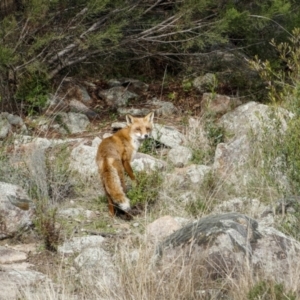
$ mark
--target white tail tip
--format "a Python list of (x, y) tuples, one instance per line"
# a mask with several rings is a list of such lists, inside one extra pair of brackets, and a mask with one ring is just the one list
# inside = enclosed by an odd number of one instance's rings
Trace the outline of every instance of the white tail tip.
[(127, 197), (126, 200), (124, 203), (120, 203), (119, 205), (120, 209), (121, 209), (126, 212), (130, 210), (130, 205), (129, 200)]

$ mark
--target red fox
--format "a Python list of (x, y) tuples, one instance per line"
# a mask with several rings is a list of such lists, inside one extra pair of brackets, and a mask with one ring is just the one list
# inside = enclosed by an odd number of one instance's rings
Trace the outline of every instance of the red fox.
[(130, 212), (130, 202), (125, 193), (125, 187), (124, 168), (132, 181), (136, 181), (133, 171), (130, 164), (140, 145), (143, 140), (149, 137), (153, 128), (153, 123), (154, 113), (152, 112), (141, 118), (134, 117), (130, 115), (126, 115), (127, 127), (120, 130), (110, 137), (103, 139), (99, 146), (96, 157), (96, 162), (98, 166), (99, 174), (108, 199), (108, 205), (110, 216), (115, 216), (115, 206), (120, 209), (126, 212)]

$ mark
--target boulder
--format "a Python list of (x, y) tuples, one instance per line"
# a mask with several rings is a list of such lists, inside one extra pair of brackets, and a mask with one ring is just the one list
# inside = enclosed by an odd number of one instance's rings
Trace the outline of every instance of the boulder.
[(79, 253), (85, 249), (91, 247), (98, 247), (104, 243), (105, 239), (101, 236), (87, 236), (83, 237), (74, 237), (69, 240), (64, 242), (62, 246), (58, 246), (58, 253), (63, 254), (70, 254)]
[[(287, 123), (288, 119), (292, 118), (293, 114), (282, 108), (276, 108), (254, 102), (249, 102), (222, 116), (219, 121), (219, 125), (223, 127), (227, 135), (225, 142), (217, 145), (214, 159), (213, 168), (216, 174), (222, 178), (225, 183), (232, 184), (238, 189), (248, 184), (255, 176), (255, 171), (258, 167), (262, 167), (264, 163), (261, 159), (255, 169), (251, 167), (256, 154), (256, 150), (261, 148), (262, 143), (275, 137), (278, 133), (284, 134), (287, 128)], [(285, 184), (283, 173), (278, 176), (281, 185)]]
[(76, 147), (72, 149), (70, 157), (71, 158), (69, 166), (70, 170), (78, 172), (83, 178), (94, 177), (92, 176), (97, 176), (98, 172), (98, 170), (95, 159), (96, 159), (97, 147), (97, 146), (94, 147), (81, 144)]
[[(187, 266), (191, 263), (194, 265), (199, 265), (202, 271), (200, 276), (207, 276), (213, 278), (226, 278), (226, 276), (237, 276), (246, 272), (250, 272), (253, 276), (260, 275), (266, 280), (273, 280), (276, 282), (288, 283), (290, 274), (295, 274), (299, 268), (300, 250), (300, 243), (292, 238), (273, 228), (262, 224), (247, 216), (239, 213), (225, 213), (227, 214), (210, 215), (183, 227), (166, 238), (157, 248), (157, 257), (163, 263), (173, 263), (180, 262)], [(207, 274), (203, 273), (204, 269)]]
[(172, 102), (162, 101), (161, 101), (156, 98), (153, 99), (147, 102), (148, 105), (152, 107), (155, 107), (150, 111), (154, 111), (156, 117), (157, 116), (169, 116), (177, 112), (177, 109)]
[[(104, 295), (107, 291), (116, 290), (118, 283), (117, 285), (118, 280), (116, 268), (113, 262), (111, 255), (100, 247), (89, 247), (82, 251), (74, 260), (75, 266), (77, 268), (80, 282), (85, 285), (92, 285), (94, 289), (96, 284), (97, 293), (104, 293)], [(95, 277), (97, 279), (95, 282)]]
[(161, 170), (165, 168), (167, 164), (163, 160), (157, 159), (147, 154), (137, 152), (131, 163), (132, 168), (137, 171), (144, 171), (148, 172), (150, 171)]
[(163, 240), (163, 239), (171, 234), (181, 228), (180, 223), (170, 216), (163, 216), (158, 219), (147, 225), (146, 229), (146, 233), (150, 239), (151, 240), (156, 242), (159, 241)]
[(210, 91), (215, 86), (216, 82), (216, 78), (214, 74), (210, 73), (206, 73), (205, 75), (196, 77), (193, 82), (193, 85), (195, 89), (202, 93)]
[(127, 105), (129, 101), (138, 98), (138, 95), (129, 91), (128, 89), (123, 87), (124, 86), (116, 86), (106, 90), (102, 90), (99, 92), (99, 96), (104, 99), (107, 104), (108, 105), (114, 107), (119, 107)]
[(72, 112), (66, 113), (62, 112), (57, 115), (61, 118), (61, 122), (63, 125), (61, 128), (64, 133), (66, 131), (64, 127), (65, 126), (66, 127), (68, 132), (72, 134), (75, 133), (80, 133), (86, 130), (88, 126), (90, 123), (88, 118), (85, 114)]
[[(0, 280), (1, 284), (0, 295), (0, 299), (11, 300), (20, 299), (24, 298), (24, 291), (38, 285), (43, 286), (44, 290), (45, 290), (44, 284), (49, 284), (50, 280), (47, 276), (39, 272), (31, 270), (27, 270), (17, 269), (10, 268), (10, 269), (0, 271)], [(34, 293), (31, 293), (32, 297)]]
[(185, 140), (185, 138), (183, 134), (179, 132), (176, 128), (170, 126), (166, 126), (159, 124), (154, 124), (154, 129), (153, 127), (152, 135), (153, 139), (166, 146), (171, 148), (175, 148), (183, 144)]
[(32, 219), (34, 215), (34, 204), (25, 191), (19, 186), (3, 182), (0, 182), (0, 239), (7, 238), (13, 236), (22, 230), (29, 228), (32, 224)]
[(179, 146), (175, 148), (172, 148), (168, 153), (168, 159), (174, 166), (178, 167), (182, 167), (186, 165), (192, 158), (193, 156), (192, 151), (188, 148), (183, 146)]
[(216, 114), (223, 114), (228, 112), (232, 110), (236, 107), (242, 104), (242, 102), (237, 98), (233, 98), (225, 95), (221, 95), (212, 93), (204, 93), (202, 97), (201, 106), (203, 112), (212, 112)]

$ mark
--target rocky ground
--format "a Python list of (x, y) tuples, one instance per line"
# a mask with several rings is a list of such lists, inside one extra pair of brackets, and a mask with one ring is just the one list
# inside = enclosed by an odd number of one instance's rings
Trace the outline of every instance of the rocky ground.
[[(289, 119), (293, 117), (288, 111), (253, 102), (243, 103), (240, 99), (212, 93), (204, 93), (207, 77), (195, 79), (193, 88), (186, 92), (169, 86), (162, 99), (158, 100), (160, 93), (158, 88), (133, 79), (112, 80), (106, 83), (77, 83), (71, 80), (57, 94), (50, 97), (47, 108), (38, 116), (24, 118), (14, 114), (0, 113), (1, 158), (0, 191), (0, 277), (4, 287), (0, 293), (0, 299), (57, 299), (64, 297), (68, 299), (142, 299), (140, 290), (151, 299), (176, 299), (188, 297), (195, 299), (234, 299), (224, 287), (226, 278), (240, 278), (246, 269), (252, 280), (261, 274), (261, 278), (284, 284), (284, 288), (298, 292), (299, 288), (292, 279), (297, 274), (300, 251), (300, 243), (277, 229), (278, 221), (284, 215), (293, 217), (299, 199), (295, 197), (281, 198), (274, 186), (289, 187), (278, 169), (275, 173), (273, 186), (265, 184), (262, 172), (266, 162), (261, 150), (262, 143), (280, 132), (284, 134)], [(106, 201), (99, 180), (94, 160), (100, 140), (124, 125), (125, 114), (144, 115), (150, 111), (155, 111), (155, 127), (150, 141), (144, 145), (132, 162), (142, 184), (142, 188), (129, 186), (129, 196), (140, 213), (131, 221), (109, 217)], [(201, 275), (206, 281), (193, 281), (187, 292), (180, 284), (173, 286), (172, 282), (181, 282), (189, 273)], [(146, 289), (162, 280), (169, 282), (153, 296)], [(145, 283), (134, 284), (140, 275), (145, 277)]]

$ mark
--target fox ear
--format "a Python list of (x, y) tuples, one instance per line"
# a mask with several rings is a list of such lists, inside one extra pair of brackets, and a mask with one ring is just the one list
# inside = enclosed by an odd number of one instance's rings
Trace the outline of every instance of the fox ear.
[(127, 126), (128, 125), (129, 125), (133, 123), (134, 119), (134, 117), (130, 115), (126, 115)]
[(144, 117), (144, 119), (150, 122), (151, 123), (153, 123), (154, 116), (154, 112), (150, 112), (149, 114)]

